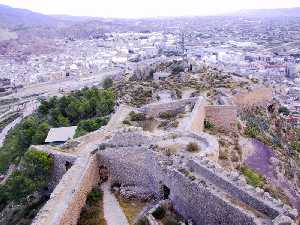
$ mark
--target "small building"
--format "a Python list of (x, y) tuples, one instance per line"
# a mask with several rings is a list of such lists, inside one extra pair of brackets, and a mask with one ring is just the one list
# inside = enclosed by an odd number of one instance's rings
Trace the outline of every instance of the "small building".
[(62, 144), (66, 142), (66, 141), (74, 138), (75, 132), (77, 128), (77, 126), (72, 126), (70, 127), (65, 127), (55, 128), (51, 128), (49, 132), (45, 141), (45, 143), (58, 144)]

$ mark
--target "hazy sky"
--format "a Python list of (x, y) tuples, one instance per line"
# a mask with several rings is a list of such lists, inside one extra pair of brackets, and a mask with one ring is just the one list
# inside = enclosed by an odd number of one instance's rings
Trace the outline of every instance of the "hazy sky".
[(272, 8), (281, 8), (300, 7), (300, 0), (0, 0), (0, 4), (4, 4), (20, 8), (25, 8), (40, 12), (47, 14), (64, 14), (82, 16), (111, 17), (126, 17), (131, 18), (136, 17), (169, 16), (205, 15), (210, 15), (245, 9)]

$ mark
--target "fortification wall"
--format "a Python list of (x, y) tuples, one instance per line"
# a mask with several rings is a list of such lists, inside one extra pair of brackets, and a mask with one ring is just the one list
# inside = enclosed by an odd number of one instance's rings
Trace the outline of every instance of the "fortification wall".
[(242, 108), (254, 106), (265, 105), (272, 101), (273, 97), (273, 92), (272, 88), (262, 87), (263, 88), (258, 88), (253, 90), (253, 91), (248, 92), (240, 93), (232, 97), (233, 102), (240, 108)]
[(32, 225), (76, 225), (78, 219), (80, 215), (81, 210), (85, 203), (87, 194), (91, 191), (92, 187), (98, 182), (99, 178), (99, 172), (97, 159), (95, 155), (90, 157), (78, 158), (75, 163), (62, 178), (60, 182), (55, 189), (51, 195), (49, 200), (44, 207), (40, 210), (38, 214), (32, 223)]
[(199, 97), (194, 107), (190, 117), (191, 117), (189, 122), (186, 128), (187, 131), (192, 132), (198, 134), (203, 132), (204, 126), (205, 110), (206, 102), (204, 98)]
[(42, 145), (40, 146), (31, 146), (32, 148), (37, 149), (40, 151), (43, 151), (48, 153), (54, 159), (54, 163), (49, 183), (49, 188), (51, 192), (52, 192), (60, 181), (63, 176), (67, 171), (70, 167), (68, 166), (74, 164), (77, 158), (73, 155), (68, 153), (56, 151), (50, 148), (52, 147), (46, 145)]
[(219, 197), (218, 194), (205, 187), (202, 182), (196, 181), (192, 181), (182, 174), (174, 170), (169, 170), (163, 181), (166, 186), (170, 188), (170, 198), (175, 209), (179, 212), (186, 218), (192, 219), (195, 224), (200, 225), (208, 224), (233, 225), (239, 225), (243, 224), (252, 225), (256, 224), (254, 216), (238, 208), (233, 205), (228, 201), (223, 198)]
[(236, 130), (237, 128), (237, 107), (235, 106), (225, 106), (221, 105), (219, 106), (206, 106), (205, 109), (205, 118), (207, 119), (214, 124), (215, 127), (229, 131)]
[(190, 170), (196, 173), (201, 175), (206, 180), (216, 186), (216, 187), (221, 189), (237, 199), (253, 208), (262, 213), (268, 216), (272, 219), (274, 219), (281, 213), (281, 208), (277, 207), (269, 202), (262, 199), (262, 197), (259, 198), (255, 195), (258, 193), (248, 193), (245, 189), (245, 187), (240, 187), (236, 184), (228, 180), (224, 177), (218, 176), (216, 172), (211, 170), (205, 166), (199, 163), (192, 160), (189, 160), (187, 164)]
[(157, 196), (161, 196), (161, 188), (163, 184), (170, 189), (170, 198), (175, 209), (179, 212), (186, 218), (192, 219), (197, 225), (208, 224), (234, 225), (247, 224), (252, 225), (256, 224), (255, 217), (230, 203), (203, 185), (199, 180), (195, 181), (191, 181), (187, 176), (174, 169), (171, 162), (167, 157), (159, 160), (157, 160), (156, 153), (151, 150), (144, 147), (137, 148), (127, 147), (126, 148), (108, 149), (103, 151), (99, 151), (98, 155), (100, 166), (106, 166), (109, 170), (111, 182), (121, 184), (127, 186), (140, 186), (144, 192), (151, 192)]
[(116, 148), (109, 148), (103, 151), (99, 151), (98, 156), (99, 165), (107, 167), (110, 175), (111, 183), (117, 183), (130, 186), (142, 186), (145, 192), (150, 192), (159, 195), (159, 183), (157, 177), (160, 177), (160, 168), (158, 164), (158, 160), (155, 156), (150, 150), (145, 147), (120, 147)]
[(158, 113), (169, 111), (183, 111), (185, 110), (185, 106), (189, 104), (193, 105), (197, 102), (198, 98), (199, 97), (194, 97), (196, 98), (191, 98), (178, 100), (170, 102), (162, 103), (156, 103), (147, 105), (139, 109), (139, 111), (146, 114), (150, 116), (157, 116), (160, 114)]

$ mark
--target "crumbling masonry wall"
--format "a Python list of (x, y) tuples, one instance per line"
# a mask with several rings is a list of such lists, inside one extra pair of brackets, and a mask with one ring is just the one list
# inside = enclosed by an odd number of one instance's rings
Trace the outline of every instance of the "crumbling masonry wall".
[(215, 127), (218, 128), (223, 129), (226, 131), (233, 131), (237, 129), (237, 107), (235, 106), (227, 106), (221, 105), (219, 106), (206, 106), (205, 109), (205, 117), (208, 121), (212, 122)]
[(199, 97), (199, 98), (195, 105), (191, 114), (191, 118), (187, 127), (186, 130), (190, 132), (198, 134), (203, 132), (204, 126), (204, 122), (206, 111), (205, 113), (206, 100), (205, 102), (204, 98)]
[(141, 112), (146, 114), (150, 116), (157, 116), (160, 114), (158, 113), (169, 111), (183, 111), (185, 110), (185, 106), (189, 104), (193, 105), (198, 101), (198, 97), (193, 97), (195, 98), (182, 99), (164, 103), (155, 103), (147, 105), (139, 109)]
[(251, 91), (247, 92), (240, 93), (232, 97), (233, 102), (240, 108), (242, 108), (254, 106), (265, 105), (272, 101), (273, 97), (273, 92), (272, 88), (262, 87), (263, 88), (258, 88)]
[(257, 198), (254, 193), (251, 194), (244, 190), (245, 187), (238, 187), (237, 184), (233, 184), (232, 182), (228, 180), (224, 177), (218, 176), (216, 172), (214, 172), (208, 168), (198, 162), (192, 161), (194, 160), (189, 160), (188, 164), (187, 165), (191, 171), (192, 171), (198, 174), (201, 174), (201, 176), (214, 185), (237, 199), (242, 202), (248, 205), (254, 209), (268, 216), (273, 219), (277, 217), (280, 213), (280, 208), (276, 209), (274, 205), (270, 205), (270, 203), (266, 201), (262, 200), (262, 198)]
[[(191, 180), (187, 175), (180, 172), (174, 167), (170, 159), (152, 150), (145, 147), (122, 147), (120, 148), (109, 148), (98, 152), (99, 161), (100, 165), (108, 168), (110, 176), (111, 182), (121, 184), (125, 186), (137, 186), (146, 192), (153, 192), (156, 196), (160, 196), (161, 186), (164, 185), (170, 189), (170, 199), (175, 209), (183, 216), (188, 219), (192, 219), (198, 225), (208, 224), (206, 225), (219, 224), (223, 225), (260, 224), (253, 212), (244, 209), (229, 200), (222, 194), (210, 187), (206, 187), (205, 180)], [(266, 208), (264, 212), (271, 216), (269, 221), (278, 214), (276, 210), (272, 211), (272, 207), (268, 208), (268, 204), (264, 205), (264, 202), (257, 203), (258, 207)], [(242, 200), (246, 196), (254, 202), (249, 195), (242, 193), (243, 189), (237, 194)], [(224, 181), (215, 184), (222, 186)]]
[(75, 163), (62, 178), (60, 182), (56, 187), (51, 195), (49, 200), (44, 207), (40, 210), (38, 214), (32, 223), (32, 225), (76, 225), (80, 214), (81, 210), (85, 203), (87, 195), (91, 190), (94, 185), (98, 182), (99, 178), (99, 171), (97, 158), (94, 154), (90, 157), (82, 157), (77, 159)]
[(241, 225), (243, 224), (252, 225), (256, 224), (254, 216), (245, 212), (239, 208), (235, 207), (235, 206), (204, 186), (201, 182), (196, 181), (196, 182), (190, 180), (185, 176), (177, 171), (173, 170), (169, 171), (167, 176), (165, 176), (164, 183), (166, 185), (171, 189), (169, 198), (172, 202), (175, 209), (177, 211), (186, 218), (192, 219), (193, 222), (198, 225), (213, 225), (217, 224), (224, 225)]

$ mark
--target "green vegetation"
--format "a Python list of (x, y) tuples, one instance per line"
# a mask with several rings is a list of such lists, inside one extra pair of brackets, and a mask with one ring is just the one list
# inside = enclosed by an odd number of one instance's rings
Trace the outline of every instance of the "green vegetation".
[(53, 164), (53, 160), (47, 153), (34, 150), (30, 148), (25, 154), (24, 159), (21, 164), (21, 169), (15, 172), (10, 176), (5, 184), (0, 186), (0, 206), (1, 210), (8, 202), (19, 202), (28, 195), (47, 187), (48, 181), (51, 171)]
[(130, 111), (129, 117), (130, 115), (130, 120), (133, 121), (142, 121), (146, 120), (146, 118), (145, 114), (141, 113), (137, 113), (133, 111), (131, 113)]
[(91, 192), (89, 193), (87, 197), (86, 204), (83, 208), (81, 212), (80, 217), (78, 223), (78, 225), (106, 225), (106, 223), (103, 214), (103, 210), (102, 201), (103, 195), (102, 191), (98, 188), (93, 188)]
[(200, 149), (197, 143), (189, 143), (187, 146), (186, 150), (189, 152), (194, 152), (192, 153), (196, 152), (199, 152), (200, 150)]
[(88, 133), (96, 130), (103, 126), (104, 126), (108, 123), (109, 119), (109, 117), (99, 117), (99, 118), (83, 120), (79, 122), (78, 126), (76, 130), (75, 137), (79, 137), (84, 135)]
[(32, 144), (42, 144), (47, 135), (49, 128), (48, 123), (43, 120), (45, 119), (40, 118), (36, 115), (25, 118), (19, 125), (18, 125), (13, 129), (8, 134), (3, 145), (0, 149), (0, 172), (4, 172), (12, 162), (17, 164), (19, 162), (29, 146)]
[(296, 151), (300, 153), (300, 141), (293, 141), (291, 144), (291, 149), (294, 151)]
[(107, 123), (108, 119), (107, 116), (114, 111), (114, 95), (111, 89), (105, 89), (85, 88), (80, 91), (75, 92), (68, 96), (65, 96), (61, 98), (54, 97), (47, 101), (42, 101), (37, 113), (26, 118), (9, 133), (0, 151), (0, 173), (6, 171), (9, 165), (12, 163), (18, 164), (29, 146), (33, 144), (37, 145), (43, 143), (51, 127), (72, 126), (79, 125), (75, 135), (79, 136), (99, 128)]
[(256, 124), (252, 123), (248, 123), (244, 131), (244, 133), (247, 137), (254, 138), (258, 137), (259, 133), (260, 135), (260, 130), (258, 126)]
[(247, 183), (255, 187), (260, 187), (261, 189), (264, 185), (266, 181), (265, 182), (265, 178), (253, 170), (245, 166), (242, 166), (241, 168), (241, 172), (244, 176), (246, 179)]
[(290, 114), (290, 110), (289, 112), (288, 108), (284, 107), (280, 107), (278, 110), (279, 115), (280, 114), (284, 114), (282, 115), (288, 116)]
[(113, 86), (113, 82), (112, 78), (108, 78), (104, 79), (104, 80), (102, 84), (103, 88), (106, 89), (111, 88)]
[(54, 126), (59, 127), (61, 126), (76, 125), (82, 120), (91, 118), (100, 117), (106, 116), (112, 112), (114, 108), (114, 95), (111, 89), (99, 89), (93, 88), (89, 89), (85, 88), (80, 91), (75, 92), (69, 96), (65, 96), (59, 99), (55, 97), (52, 98), (48, 101), (42, 101), (39, 111), (41, 115), (49, 117), (49, 122)]
[(208, 130), (212, 130), (214, 128), (214, 124), (208, 120), (206, 118), (204, 121), (204, 128)]
[(168, 120), (175, 119), (176, 115), (177, 117), (177, 112), (167, 111), (165, 112), (163, 112), (159, 113), (159, 118)]
[(291, 157), (298, 160), (297, 151), (299, 153), (300, 129), (292, 123), (285, 119), (280, 116), (280, 114), (289, 114), (288, 110), (284, 107), (280, 107), (278, 111), (268, 111), (268, 109), (263, 107), (255, 107), (255, 108), (243, 110), (245, 111), (241, 113), (241, 119), (245, 122), (246, 126), (244, 130), (243, 134), (248, 137), (257, 139), (263, 143), (273, 148), (274, 150), (279, 151), (284, 155)]

